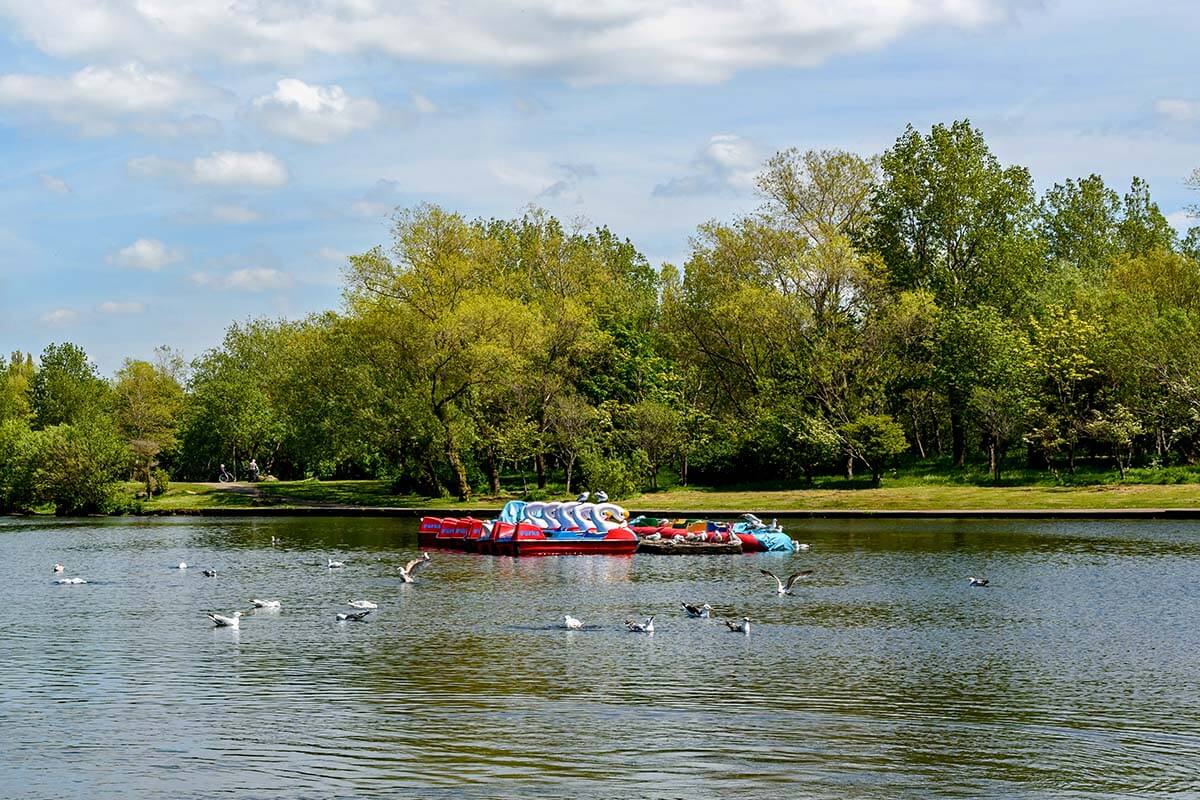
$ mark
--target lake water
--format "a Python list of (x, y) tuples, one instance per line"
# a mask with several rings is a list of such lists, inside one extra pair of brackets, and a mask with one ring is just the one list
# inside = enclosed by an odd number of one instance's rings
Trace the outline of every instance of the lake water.
[[(493, 797), (678, 798), (745, 797), (911, 798), (1180, 796), (1200, 792), (1200, 524), (1171, 522), (805, 522), (788, 527), (813, 550), (792, 555), (515, 559), (438, 552), (413, 586), (399, 583), (395, 568), (415, 554), (415, 523), (404, 519), (294, 519), (0, 520), (0, 798)], [(246, 614), (238, 632), (213, 628), (203, 613), (248, 608), (250, 597), (279, 599), (282, 612)], [(678, 602), (712, 603), (718, 617), (752, 617), (751, 635), (729, 633), (719, 619), (687, 620)], [(761, 569), (816, 571), (793, 597), (778, 597)], [(351, 599), (371, 599), (381, 607), (362, 625), (333, 621)], [(623, 619), (656, 613), (653, 636), (625, 632)], [(91, 584), (54, 586), (50, 569), (56, 561)], [(566, 612), (589, 624), (582, 632), (559, 627)], [(970, 589), (966, 576), (983, 573), (993, 586)], [(345, 570), (326, 569), (330, 556), (347, 561)]]

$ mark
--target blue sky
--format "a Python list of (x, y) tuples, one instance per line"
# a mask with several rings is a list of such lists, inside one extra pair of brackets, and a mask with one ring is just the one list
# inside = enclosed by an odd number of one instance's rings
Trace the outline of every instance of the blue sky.
[(1008, 0), (746, 0), (593, 0), (586, 4), (549, 0), (393, 4), (377, 0), (94, 0), (0, 0), (6, 35), (0, 53), (0, 349), (38, 352), (51, 340), (82, 344), (108, 375), (128, 356), (146, 357), (161, 343), (192, 356), (218, 343), (228, 322), (253, 316), (298, 316), (340, 304), (339, 271), (346, 255), (388, 242), (388, 211), (427, 200), (473, 215), (514, 215), (533, 202), (568, 220), (604, 224), (633, 240), (654, 263), (682, 260), (697, 223), (754, 209), (752, 176), (761, 161), (782, 147), (840, 147), (870, 154), (885, 149), (910, 122), (920, 129), (966, 116), (979, 126), (1002, 161), (1029, 166), (1040, 188), (1096, 171), (1121, 192), (1134, 174), (1147, 178), (1161, 207), (1181, 230), (1190, 224), (1183, 209), (1200, 199), (1183, 181), (1200, 163), (1200, 92), (1194, 60), (1200, 16), (1193, 0), (1157, 3)]

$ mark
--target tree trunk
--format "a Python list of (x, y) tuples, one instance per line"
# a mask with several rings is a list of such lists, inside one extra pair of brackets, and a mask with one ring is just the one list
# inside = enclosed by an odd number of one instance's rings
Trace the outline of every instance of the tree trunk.
[(494, 449), (490, 448), (486, 452), (486, 460), (488, 473), (490, 493), (494, 496), (500, 495), (500, 475)]
[(956, 392), (950, 396), (950, 410), (952, 441), (952, 461), (954, 467), (963, 467), (965, 463), (965, 429), (962, 411), (962, 404)]
[(845, 463), (845, 474), (847, 480), (852, 480), (854, 477), (854, 455), (847, 455)]
[(576, 455), (573, 453), (567, 456), (564, 467), (565, 475), (565, 493), (570, 494), (572, 490), (573, 467), (576, 460)]
[(686, 487), (688, 482), (688, 455), (686, 451), (682, 451), (680, 454), (680, 477), (682, 486)]
[(544, 489), (547, 481), (546, 474), (546, 467), (544, 454), (540, 451), (535, 454), (535, 469), (537, 477), (537, 488)]
[(469, 500), (471, 492), (465, 468), (460, 455), (456, 438), (442, 406), (435, 406), (435, 414), (442, 426), (445, 439), (444, 448), (445, 456), (454, 476), (455, 485), (454, 490), (459, 500)]
[(991, 437), (988, 444), (989, 456), (989, 468), (992, 474), (994, 483), (999, 485), (1000, 479), (1000, 462), (995, 438)]
[(926, 456), (926, 452), (922, 441), (915, 400), (910, 403), (911, 422), (912, 420), (914, 440), (917, 446), (920, 458), (925, 460)]

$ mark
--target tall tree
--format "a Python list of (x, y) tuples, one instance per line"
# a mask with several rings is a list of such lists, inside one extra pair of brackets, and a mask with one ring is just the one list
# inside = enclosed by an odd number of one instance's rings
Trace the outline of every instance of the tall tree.
[(1038, 228), (1046, 244), (1047, 254), (1051, 259), (1079, 270), (1093, 279), (1110, 266), (1112, 260), (1121, 247), (1119, 228), (1121, 217), (1121, 201), (1116, 192), (1107, 187), (1099, 174), (1077, 180), (1069, 179), (1062, 184), (1055, 184), (1045, 195), (1041, 203)]
[(51, 343), (43, 350), (33, 380), (32, 393), (33, 405), (38, 426), (45, 427), (89, 419), (106, 411), (108, 403), (108, 386), (98, 375), (96, 368), (82, 348), (68, 342), (60, 345)]
[(173, 375), (167, 370), (145, 361), (127, 359), (116, 375), (113, 387), (114, 421), (129, 445), (145, 484), (147, 496), (153, 492), (153, 471), (158, 453), (175, 447), (184, 404), (183, 389)]

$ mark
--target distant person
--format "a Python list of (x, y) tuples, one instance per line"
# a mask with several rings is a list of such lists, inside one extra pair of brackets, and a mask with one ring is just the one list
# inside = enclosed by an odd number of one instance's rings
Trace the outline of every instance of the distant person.
[(251, 481), (257, 481), (259, 478), (259, 468), (255, 459), (252, 458), (248, 465)]

